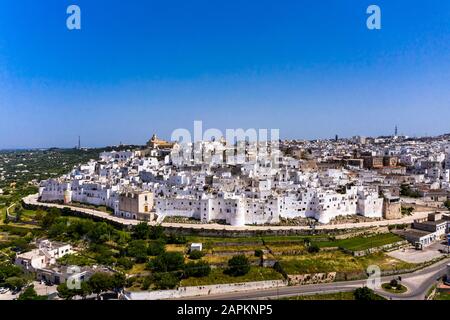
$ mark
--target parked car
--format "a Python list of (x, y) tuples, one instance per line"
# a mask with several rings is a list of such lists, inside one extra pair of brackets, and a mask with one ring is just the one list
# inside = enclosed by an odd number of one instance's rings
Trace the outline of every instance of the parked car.
[(9, 290), (8, 288), (1, 287), (0, 290), (0, 294), (4, 294), (10, 291)]

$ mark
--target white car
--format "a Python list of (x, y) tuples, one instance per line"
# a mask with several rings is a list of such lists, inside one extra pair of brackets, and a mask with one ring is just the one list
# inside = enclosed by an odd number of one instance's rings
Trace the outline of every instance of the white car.
[(0, 288), (0, 294), (4, 294), (8, 292), (10, 290), (6, 288), (1, 287), (3, 288)]

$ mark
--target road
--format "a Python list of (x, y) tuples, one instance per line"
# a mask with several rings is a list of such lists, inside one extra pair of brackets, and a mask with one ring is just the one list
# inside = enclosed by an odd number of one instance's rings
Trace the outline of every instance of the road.
[[(223, 300), (272, 299), (294, 296), (312, 294), (318, 294), (353, 291), (355, 289), (366, 285), (366, 280), (350, 281), (308, 285), (282, 287), (265, 290), (239, 292), (216, 295), (182, 298), (190, 300)], [(450, 261), (450, 259), (445, 259), (433, 265), (413, 273), (400, 275), (402, 279), (401, 283), (407, 287), (408, 291), (403, 294), (391, 294), (386, 292), (380, 288), (374, 290), (379, 294), (389, 299), (398, 300), (423, 300), (431, 286), (436, 283), (437, 279), (445, 274), (446, 266)], [(381, 277), (381, 283), (389, 282), (394, 276)]]
[[(161, 223), (162, 227), (212, 230), (216, 230), (220, 231), (224, 230), (233, 231), (257, 231), (278, 230), (282, 231), (293, 230), (311, 230), (311, 227), (307, 226), (246, 226), (240, 227), (228, 225), (210, 224), (194, 224), (172, 223)], [(435, 212), (433, 211), (425, 212), (417, 212), (413, 215), (394, 220), (386, 220), (355, 223), (347, 223), (332, 225), (319, 225), (314, 228), (317, 230), (334, 230), (339, 229), (341, 230), (359, 228), (377, 227), (401, 224), (410, 224), (416, 219), (427, 217), (428, 213)], [(43, 203), (38, 201), (38, 194), (33, 194), (22, 199), (26, 204), (61, 208), (68, 207), (74, 210), (93, 216), (108, 220), (128, 226), (135, 225), (141, 222), (141, 221), (117, 217), (101, 211), (67, 205), (63, 205), (51, 203)], [(157, 222), (150, 222), (149, 224), (153, 225)]]

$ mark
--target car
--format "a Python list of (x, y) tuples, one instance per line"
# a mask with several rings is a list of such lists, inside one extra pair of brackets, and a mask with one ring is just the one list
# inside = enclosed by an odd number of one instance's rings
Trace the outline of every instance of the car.
[(8, 288), (1, 287), (0, 290), (0, 294), (4, 294), (10, 291), (9, 290)]

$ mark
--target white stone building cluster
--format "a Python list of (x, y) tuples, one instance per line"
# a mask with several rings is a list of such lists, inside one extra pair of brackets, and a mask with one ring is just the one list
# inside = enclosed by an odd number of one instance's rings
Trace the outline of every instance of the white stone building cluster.
[[(40, 201), (57, 201), (67, 203), (83, 203), (98, 206), (105, 206), (114, 210), (115, 214), (122, 217), (148, 220), (156, 218), (162, 221), (165, 217), (178, 216), (197, 219), (204, 223), (220, 221), (236, 226), (270, 224), (276, 224), (283, 218), (314, 218), (323, 224), (338, 216), (357, 215), (374, 218), (382, 218), (383, 198), (379, 196), (379, 190), (370, 171), (341, 168), (327, 168), (321, 169), (308, 167), (308, 160), (285, 153), (276, 154), (277, 162), (273, 161), (274, 154), (244, 152), (244, 158), (232, 164), (224, 162), (223, 142), (214, 141), (201, 143), (202, 149), (213, 155), (205, 161), (177, 162), (172, 151), (180, 152), (178, 146), (165, 142), (154, 137), (145, 149), (132, 151), (114, 151), (101, 153), (99, 158), (74, 168), (71, 172), (59, 178), (42, 181), (40, 189)], [(345, 153), (344, 148), (336, 148), (326, 147), (320, 154), (319, 161), (335, 156), (336, 152)], [(366, 180), (361, 178), (366, 173)], [(251, 150), (263, 149), (259, 147)]]

